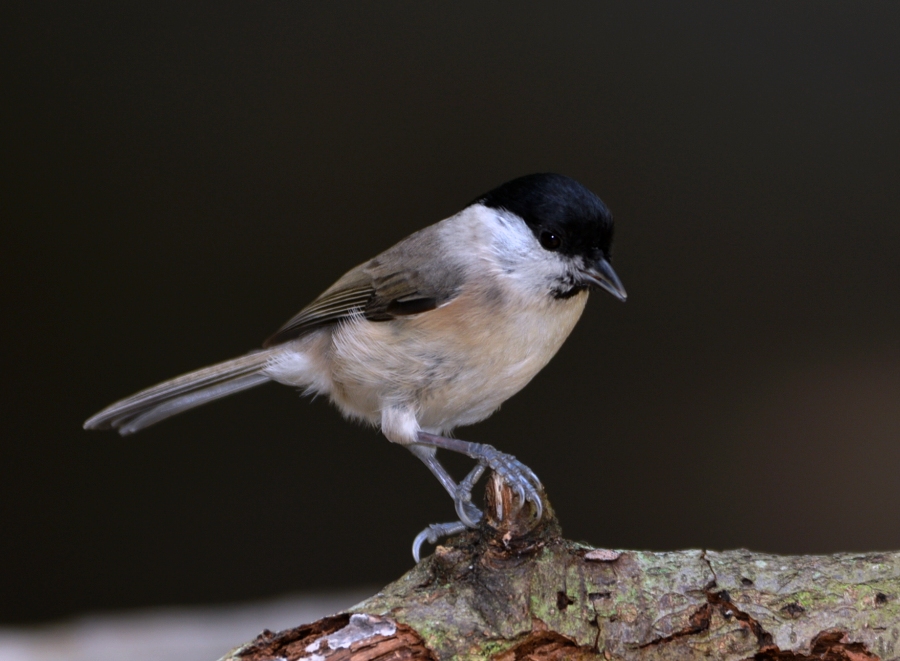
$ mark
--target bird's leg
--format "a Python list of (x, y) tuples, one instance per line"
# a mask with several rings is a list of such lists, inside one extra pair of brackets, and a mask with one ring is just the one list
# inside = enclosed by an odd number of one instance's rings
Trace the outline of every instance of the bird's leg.
[(435, 544), (441, 539), (462, 532), (468, 527), (476, 527), (482, 517), (482, 513), (471, 501), (471, 491), (485, 470), (484, 465), (477, 464), (461, 483), (457, 484), (438, 460), (435, 454), (435, 448), (422, 445), (412, 445), (408, 448), (427, 465), (454, 500), (460, 521), (436, 524), (431, 524), (416, 536), (412, 548), (414, 559), (418, 563), (420, 559), (421, 547), (426, 541), (431, 544)]
[[(435, 448), (422, 445), (408, 445), (409, 450), (425, 464), (452, 497), (460, 520), (465, 527), (476, 528), (482, 517), (482, 513), (471, 501), (471, 491), (484, 469), (478, 466), (458, 485), (439, 461), (435, 454)], [(453, 524), (434, 524), (440, 526), (447, 526)], [(481, 472), (475, 473), (480, 468)]]
[[(477, 465), (462, 482), (458, 485), (439, 461), (435, 454), (435, 448), (422, 445), (408, 445), (409, 450), (426, 465), (453, 498), (460, 521), (436, 524), (431, 524), (418, 534), (414, 540), (412, 548), (413, 555), (416, 562), (420, 562), (421, 548), (426, 541), (431, 544), (436, 544), (440, 539), (462, 532), (468, 527), (476, 527), (482, 517), (482, 513), (471, 501), (471, 490), (484, 471), (484, 467)], [(460, 498), (460, 493), (466, 493), (466, 498)]]
[[(540, 494), (542, 486), (539, 480), (532, 470), (511, 455), (499, 451), (492, 446), (439, 436), (420, 430), (417, 435), (418, 443), (425, 446), (456, 452), (477, 460), (478, 464), (468, 476), (455, 488), (455, 492), (448, 489), (453, 497), (462, 521), (468, 524), (461, 512), (465, 504), (471, 505), (471, 490), (486, 468), (490, 468), (502, 478), (517, 494), (519, 503), (523, 505), (529, 501), (534, 507), (537, 521), (542, 517), (543, 506)], [(433, 467), (423, 458), (426, 464), (442, 480)], [(439, 468), (446, 474), (442, 466)], [(452, 479), (447, 476), (452, 484)]]

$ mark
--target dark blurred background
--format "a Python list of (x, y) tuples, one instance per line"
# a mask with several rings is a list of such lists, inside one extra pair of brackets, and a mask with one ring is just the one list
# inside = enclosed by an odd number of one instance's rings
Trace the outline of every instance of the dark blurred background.
[(3, 381), (0, 504), (0, 622), (25, 622), (122, 607), (233, 601), (299, 591), (385, 583), (411, 567), (410, 542), (424, 525), (453, 518), (452, 503), (416, 458), (367, 429), (347, 423), (322, 399), (310, 403), (285, 387), (268, 386), (180, 416), (130, 438), (81, 430), (83, 420), (112, 401), (165, 378), (251, 350), (345, 270), (509, 178), (535, 171), (566, 172), (600, 194), (618, 219), (614, 263), (631, 296), (627, 304), (596, 294), (569, 342), (534, 382), (488, 421), (458, 434), (514, 452), (541, 476), (568, 536), (613, 548), (747, 548), (783, 554), (900, 547), (900, 3), (425, 3), (369, 3), (6, 3), (0, 13), (2, 44)]

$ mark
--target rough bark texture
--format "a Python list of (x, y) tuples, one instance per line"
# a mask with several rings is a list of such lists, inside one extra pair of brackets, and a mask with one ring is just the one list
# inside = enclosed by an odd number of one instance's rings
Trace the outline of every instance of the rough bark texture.
[(601, 550), (563, 539), (548, 502), (543, 520), (532, 530), (528, 511), (504, 519), (503, 512), (511, 513), (512, 497), (502, 482), (492, 478), (488, 488), (487, 516), (482, 528), (455, 537), (394, 583), (348, 612), (276, 634), (267, 632), (224, 657), (229, 661), (320, 660), (494, 659), (498, 661), (617, 659), (641, 660), (706, 659), (777, 661), (819, 659), (831, 661), (900, 660), (900, 553), (841, 554), (830, 556), (775, 556), (742, 550), (721, 552), (695, 550), (661, 553)]

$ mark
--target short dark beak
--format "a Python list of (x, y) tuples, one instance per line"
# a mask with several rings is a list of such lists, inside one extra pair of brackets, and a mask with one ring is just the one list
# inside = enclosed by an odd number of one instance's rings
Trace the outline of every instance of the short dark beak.
[(627, 299), (627, 294), (622, 284), (608, 260), (602, 258), (590, 266), (581, 270), (580, 274), (585, 284), (602, 288), (623, 302)]

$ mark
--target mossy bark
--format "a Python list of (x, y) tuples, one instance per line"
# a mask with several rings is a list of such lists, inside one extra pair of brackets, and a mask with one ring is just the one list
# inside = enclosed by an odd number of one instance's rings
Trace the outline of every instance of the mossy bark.
[(467, 532), (450, 540), (401, 578), (346, 613), (276, 634), (267, 632), (224, 657), (227, 661), (429, 659), (483, 660), (600, 659), (847, 660), (900, 659), (900, 553), (839, 554), (830, 556), (776, 556), (743, 550), (720, 552), (695, 550), (671, 552), (606, 551), (563, 539), (548, 502), (541, 523), (532, 530), (528, 511), (503, 519), (499, 513), (512, 511), (512, 495), (494, 478), (489, 485), (486, 521), (480, 530)]

